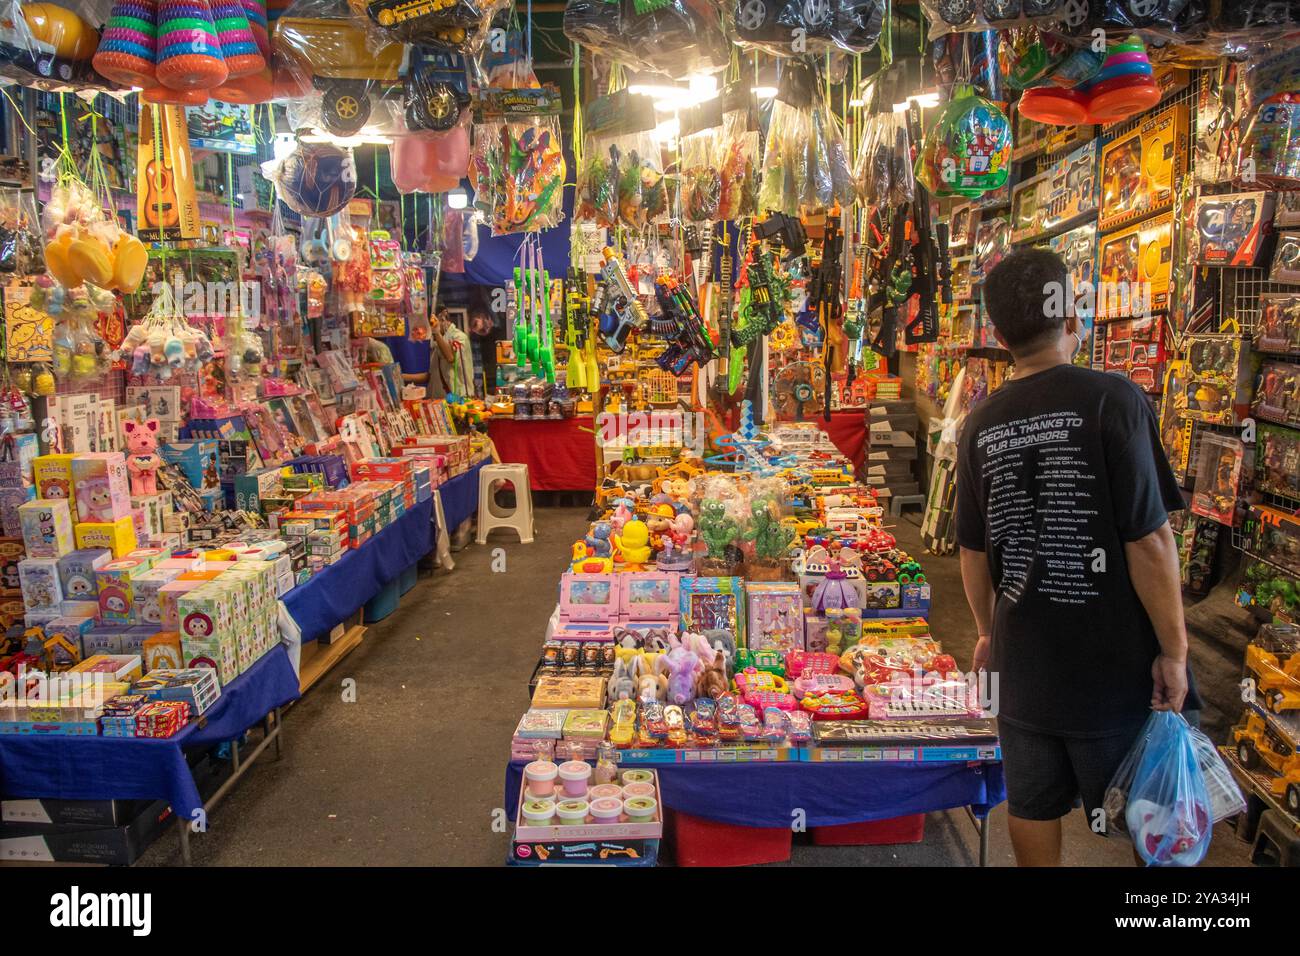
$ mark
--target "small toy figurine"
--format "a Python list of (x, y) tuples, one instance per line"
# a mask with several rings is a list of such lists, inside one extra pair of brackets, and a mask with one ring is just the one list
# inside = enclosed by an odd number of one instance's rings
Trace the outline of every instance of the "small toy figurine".
[(133, 497), (157, 494), (156, 473), (163, 463), (157, 452), (157, 434), (159, 421), (150, 417), (142, 422), (127, 420), (122, 423), (127, 443), (127, 465)]
[(649, 530), (646, 524), (638, 519), (632, 518), (623, 526), (622, 533), (612, 535), (612, 540), (620, 555), (624, 566), (648, 564), (653, 553), (649, 545)]
[(698, 527), (700, 536), (706, 546), (709, 559), (726, 560), (727, 550), (731, 545), (739, 529), (738, 523), (727, 514), (725, 504), (719, 501), (706, 500), (702, 504)]
[(609, 521), (597, 521), (592, 525), (585, 542), (591, 554), (597, 557), (610, 557), (612, 553), (610, 538), (613, 528)]

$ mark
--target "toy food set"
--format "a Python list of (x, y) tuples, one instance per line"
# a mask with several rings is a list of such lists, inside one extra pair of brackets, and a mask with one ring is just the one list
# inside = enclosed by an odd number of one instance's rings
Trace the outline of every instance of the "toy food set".
[(1188, 109), (1186, 104), (1177, 104), (1143, 122), (1130, 132), (1111, 141), (1102, 148), (1100, 180), (1101, 198), (1098, 210), (1098, 227), (1102, 230), (1110, 230), (1168, 208), (1172, 203), (1179, 180), (1186, 172), (1188, 160)]
[(1100, 239), (1098, 255), (1098, 282), (1096, 291), (1095, 313), (1098, 320), (1142, 316), (1168, 308), (1172, 270), (1172, 215), (1164, 214), (1104, 236)]
[(1248, 268), (1256, 265), (1272, 218), (1274, 193), (1251, 192), (1198, 197), (1195, 208), (1195, 226), (1193, 242), (1196, 252), (1196, 261), (1208, 265)]

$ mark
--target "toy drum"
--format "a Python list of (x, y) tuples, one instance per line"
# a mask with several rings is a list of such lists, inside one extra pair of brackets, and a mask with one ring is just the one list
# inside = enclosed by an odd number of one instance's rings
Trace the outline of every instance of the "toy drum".
[(589, 811), (589, 805), (586, 800), (578, 799), (564, 800), (556, 805), (556, 814), (558, 818), (559, 825), (564, 826), (582, 825), (587, 822)]
[(570, 797), (578, 798), (587, 796), (592, 769), (585, 761), (566, 761), (558, 767), (558, 772), (565, 794)]
[(534, 798), (541, 798), (550, 797), (554, 792), (558, 768), (553, 762), (540, 760), (529, 763), (524, 769), (527, 793)]

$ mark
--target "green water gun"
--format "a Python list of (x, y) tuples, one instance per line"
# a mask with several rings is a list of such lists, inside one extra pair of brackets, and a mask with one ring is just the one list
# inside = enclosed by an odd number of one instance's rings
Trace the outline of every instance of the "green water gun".
[(513, 271), (514, 286), (515, 288), (514, 345), (515, 364), (520, 367), (525, 363), (527, 346), (527, 329), (525, 321), (525, 300), (523, 290), (523, 280), (521, 267), (516, 266)]
[(541, 338), (539, 346), (539, 361), (547, 383), (555, 383), (555, 360), (553, 348), (553, 333), (550, 317), (551, 284), (549, 275), (543, 267), (541, 272), (543, 295), (543, 313)]

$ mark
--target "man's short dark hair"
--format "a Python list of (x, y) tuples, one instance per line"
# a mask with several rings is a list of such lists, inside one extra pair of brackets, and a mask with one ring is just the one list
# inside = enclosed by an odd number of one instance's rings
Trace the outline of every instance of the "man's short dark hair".
[(1027, 352), (1048, 343), (1058, 336), (1064, 323), (1068, 273), (1065, 263), (1056, 253), (1043, 249), (1028, 248), (1014, 250), (1002, 259), (984, 280), (982, 294), (985, 307), (994, 326), (1004, 342), (1014, 352)]

